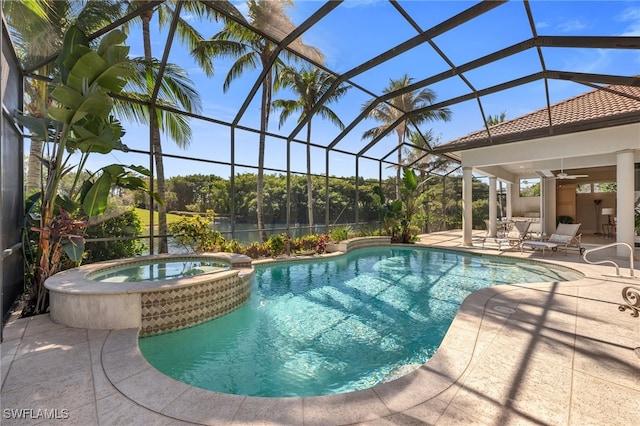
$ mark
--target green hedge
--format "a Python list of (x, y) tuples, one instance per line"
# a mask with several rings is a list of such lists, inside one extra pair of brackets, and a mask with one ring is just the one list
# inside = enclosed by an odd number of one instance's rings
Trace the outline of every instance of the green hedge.
[(124, 212), (114, 217), (109, 218), (97, 224), (91, 225), (87, 227), (86, 234), (86, 239), (97, 238), (119, 238), (119, 240), (99, 242), (86, 242), (86, 251), (84, 263), (92, 263), (100, 261), (132, 257), (139, 255), (144, 251), (145, 247), (141, 240), (133, 239), (123, 239), (123, 237), (136, 237), (142, 235), (142, 225), (140, 219), (133, 209)]

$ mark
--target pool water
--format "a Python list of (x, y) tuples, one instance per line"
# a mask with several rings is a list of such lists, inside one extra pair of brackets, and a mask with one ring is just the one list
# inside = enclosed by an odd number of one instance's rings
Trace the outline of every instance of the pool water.
[(424, 363), (435, 353), (465, 297), (476, 290), (493, 285), (507, 283), (574, 280), (580, 278), (564, 269), (551, 269), (539, 263), (426, 249), (404, 248), (377, 248), (360, 250), (332, 259), (275, 264), (255, 267), (255, 281), (250, 300), (245, 306), (222, 317), (194, 327), (166, 334), (141, 338), (139, 344), (144, 357), (158, 370), (176, 379), (201, 388), (232, 394), (275, 397), (324, 395), (365, 389), (392, 378)]
[(178, 259), (170, 260), (154, 260), (147, 263), (138, 263), (126, 265), (119, 267), (102, 270), (88, 276), (88, 278), (95, 281), (116, 283), (129, 282), (154, 281), (183, 278), (210, 272), (213, 272), (230, 269), (230, 265), (219, 261), (184, 259), (184, 260)]

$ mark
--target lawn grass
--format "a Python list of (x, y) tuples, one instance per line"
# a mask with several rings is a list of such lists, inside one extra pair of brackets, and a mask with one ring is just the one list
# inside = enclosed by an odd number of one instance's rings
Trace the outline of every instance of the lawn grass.
[[(149, 210), (139, 208), (135, 208), (135, 212), (138, 216), (142, 224), (143, 228), (148, 228), (150, 224), (150, 217)], [(178, 220), (181, 216), (173, 214), (167, 213), (167, 223), (168, 225)], [(153, 222), (154, 220), (154, 225), (157, 229), (158, 219), (158, 213), (154, 211)]]

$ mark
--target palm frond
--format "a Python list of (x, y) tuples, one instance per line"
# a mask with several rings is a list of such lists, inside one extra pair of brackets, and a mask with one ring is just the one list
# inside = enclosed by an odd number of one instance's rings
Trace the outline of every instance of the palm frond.
[(259, 59), (255, 52), (251, 51), (239, 57), (232, 65), (228, 72), (223, 84), (223, 91), (227, 91), (229, 89), (231, 82), (240, 76), (245, 70), (252, 69), (257, 69), (259, 65)]
[(155, 84), (160, 84), (158, 98), (162, 99), (177, 108), (184, 109), (185, 111), (197, 113), (201, 111), (201, 101), (198, 93), (192, 82), (189, 78), (185, 70), (175, 64), (167, 63), (164, 72), (163, 77), (159, 82), (158, 78), (160, 67), (160, 63), (157, 59), (134, 58), (131, 63), (136, 71), (131, 77), (127, 86), (127, 90), (138, 92), (142, 98), (146, 94), (146, 101), (150, 100), (150, 95)]
[[(118, 99), (114, 99), (114, 111), (117, 116), (128, 121), (134, 122), (138, 124), (145, 125), (149, 125), (149, 110), (148, 106), (133, 102), (125, 101)], [(136, 93), (127, 92), (123, 92), (122, 95), (132, 99), (136, 99), (142, 101)]]
[[(226, 20), (226, 15), (222, 15), (218, 12), (197, 1), (188, 1), (183, 3), (183, 9), (188, 11), (196, 16), (200, 18), (205, 17), (217, 20), (221, 19)], [(223, 9), (226, 14), (230, 15), (239, 20), (246, 22), (246, 20), (242, 14), (234, 5), (231, 1), (223, 1), (217, 0), (217, 7)]]
[(248, 45), (242, 42), (233, 40), (217, 39), (210, 40), (202, 40), (195, 49), (193, 49), (192, 53), (200, 56), (205, 56), (234, 59), (247, 53), (250, 49)]
[[(451, 111), (447, 108), (442, 108), (434, 110), (424, 109), (436, 101), (437, 97), (434, 91), (428, 88), (421, 89), (423, 90), (404, 93), (394, 97), (386, 103), (381, 103), (369, 112), (368, 116), (379, 122), (385, 123), (387, 127), (397, 122), (395, 129), (399, 136), (404, 134), (409, 136), (410, 132), (407, 123), (410, 119), (416, 126), (425, 122), (438, 120), (449, 121), (451, 118)], [(406, 73), (398, 79), (390, 79), (390, 83), (382, 92), (389, 94), (410, 86), (413, 80)], [(373, 135), (378, 136), (382, 132), (374, 131), (368, 131), (363, 134), (363, 138), (367, 139)], [(374, 99), (363, 105), (363, 110), (370, 107)], [(405, 119), (398, 122), (406, 113), (410, 113)], [(411, 114), (412, 111), (416, 111), (416, 113)]]
[(89, 34), (120, 18), (123, 14), (122, 2), (115, 0), (105, 0), (101, 1), (87, 1), (79, 11), (77, 16), (74, 20), (75, 24), (86, 33)]
[(283, 125), (292, 114), (299, 111), (302, 111), (302, 105), (298, 101), (294, 100), (285, 100), (280, 99), (272, 101), (272, 105), (273, 109), (281, 109), (279, 120), (279, 129)]
[(344, 130), (345, 127), (343, 123), (340, 119), (335, 113), (335, 112), (323, 105), (318, 111), (318, 115), (334, 124), (340, 128), (340, 130)]
[(156, 109), (157, 118), (161, 131), (170, 138), (181, 148), (185, 148), (191, 143), (192, 133), (189, 123), (189, 117), (185, 116), (181, 114), (171, 113), (160, 109)]
[(362, 139), (366, 140), (373, 139), (379, 136), (382, 132), (386, 130), (388, 126), (379, 126), (370, 129), (364, 132), (363, 131)]
[[(318, 68), (303, 68), (297, 71), (291, 67), (284, 67), (277, 75), (275, 87), (288, 87), (299, 97), (294, 100), (277, 100), (271, 104), (276, 108), (282, 108), (285, 116), (281, 115), (280, 120), (280, 126), (294, 111), (294, 109), (303, 112), (297, 121), (300, 122), (305, 119), (308, 114), (331, 87), (336, 77)], [(348, 86), (341, 85), (328, 98), (326, 102), (318, 109), (317, 114), (337, 125), (343, 130), (344, 125), (334, 112), (326, 104), (337, 101), (347, 90)], [(308, 118), (309, 122), (312, 118)]]
[[(176, 32), (180, 41), (190, 51), (193, 58), (207, 76), (212, 76), (214, 72), (214, 68), (211, 56), (200, 54), (198, 54), (197, 46), (204, 40), (202, 35), (189, 22), (184, 19), (180, 18), (177, 23)], [(186, 2), (186, 4), (195, 3), (189, 8), (194, 12), (199, 12), (204, 14), (203, 7), (199, 2)], [(196, 7), (195, 4), (200, 4), (200, 7)]]

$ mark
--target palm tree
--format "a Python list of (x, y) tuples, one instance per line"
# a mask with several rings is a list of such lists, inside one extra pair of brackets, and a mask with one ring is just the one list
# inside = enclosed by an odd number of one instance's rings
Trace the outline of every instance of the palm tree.
[(406, 149), (404, 154), (405, 154), (404, 164), (420, 170), (420, 181), (422, 181), (425, 173), (434, 156), (427, 153), (431, 147), (439, 142), (439, 136), (437, 137), (433, 135), (433, 130), (429, 129), (427, 132), (421, 133), (417, 131), (410, 131), (408, 137), (409, 142), (412, 145), (410, 149)]
[[(161, 80), (159, 76), (160, 64), (156, 59), (134, 58), (132, 62), (136, 72), (130, 79), (122, 94), (124, 98), (135, 101), (119, 100), (115, 103), (115, 111), (117, 115), (139, 124), (148, 125), (153, 128), (153, 143), (160, 143), (160, 130), (181, 148), (187, 147), (191, 141), (192, 133), (187, 116), (171, 112), (158, 108), (150, 109), (147, 104), (149, 100), (149, 92), (153, 90), (153, 84), (160, 84), (155, 105), (197, 113), (201, 112), (201, 101), (198, 93), (193, 83), (188, 77), (187, 72), (175, 64), (166, 63)], [(161, 146), (154, 146), (154, 159), (157, 172), (156, 185), (156, 192), (164, 201), (165, 195), (164, 171), (161, 153)], [(166, 207), (160, 203), (157, 211), (165, 213), (164, 222), (166, 227)], [(166, 246), (161, 245), (158, 250), (166, 250)], [(154, 116), (150, 115), (150, 111), (154, 111)], [(161, 236), (167, 234), (160, 231)]]
[[(430, 89), (426, 88), (421, 90), (404, 93), (391, 98), (388, 102), (378, 104), (368, 115), (375, 120), (384, 124), (368, 130), (363, 133), (363, 139), (374, 139), (387, 129), (404, 114), (433, 104), (436, 99), (436, 94)], [(405, 138), (409, 136), (408, 119), (404, 119), (394, 129), (398, 137), (398, 155), (396, 185), (396, 198), (400, 198), (400, 189), (402, 157), (402, 151), (401, 147)], [(416, 126), (428, 121), (442, 120), (449, 121), (451, 117), (451, 111), (447, 108), (440, 108), (435, 110), (428, 110), (412, 116), (410, 121)], [(406, 74), (397, 80), (391, 79), (389, 85), (384, 89), (383, 94), (392, 93), (407, 87), (412, 83), (413, 79)], [(363, 110), (377, 101), (374, 99), (363, 105)]]
[[(223, 84), (223, 91), (227, 91), (232, 81), (245, 72), (256, 69), (261, 66), (263, 70), (269, 66), (269, 62), (277, 47), (274, 43), (264, 38), (244, 26), (229, 20), (223, 29), (208, 40), (201, 43), (198, 50), (205, 52), (212, 57), (236, 59), (227, 74)], [(266, 240), (267, 236), (264, 227), (264, 163), (266, 134), (268, 128), (273, 90), (274, 75), (284, 64), (279, 58), (265, 76), (261, 86), (261, 114), (258, 156), (258, 171), (256, 197), (258, 229), (262, 240)], [(280, 40), (295, 29), (295, 25), (285, 13), (284, 8), (293, 5), (293, 0), (248, 0), (248, 20), (251, 25)], [(316, 49), (306, 45), (298, 38), (291, 46), (295, 50), (302, 53), (320, 63), (324, 61), (324, 56)], [(288, 60), (298, 60), (297, 56), (285, 49), (282, 56)]]
[[(299, 112), (298, 124), (306, 117), (316, 104), (318, 100), (324, 96), (331, 87), (335, 80), (334, 76), (316, 67), (312, 68), (302, 68), (299, 72), (287, 66), (278, 75), (275, 88), (286, 87), (291, 88), (294, 93), (298, 95), (298, 99), (286, 100), (282, 99), (274, 100), (272, 106), (281, 110), (279, 123), (280, 127), (294, 112)], [(311, 170), (311, 117), (307, 124), (306, 154), (308, 219), (310, 230), (313, 226), (313, 204)], [(341, 85), (331, 93), (324, 104), (318, 110), (316, 114), (338, 126), (342, 131), (345, 126), (339, 118), (326, 104), (339, 100), (346, 92), (350, 86)]]
[[(6, 1), (2, 3), (3, 12), (9, 26), (18, 55), (24, 67), (27, 68), (49, 57), (60, 50), (64, 33), (71, 25), (75, 25), (85, 33), (92, 33), (120, 16), (120, 2), (116, 0), (108, 0), (79, 3), (59, 0), (32, 0), (30, 1)], [(31, 117), (43, 117), (51, 101), (48, 95), (48, 82), (36, 79), (25, 79), (25, 92), (26, 96), (25, 111)], [(29, 152), (25, 188), (27, 193), (40, 190), (42, 185), (41, 177), (42, 173), (41, 161), (43, 146), (43, 141), (31, 140)], [(56, 64), (53, 60), (37, 71), (40, 75), (48, 77), (53, 74)]]
[[(187, 117), (150, 107), (136, 107), (128, 105), (129, 110), (128, 115), (139, 121), (145, 119), (144, 124), (149, 124), (155, 169), (155, 190), (163, 200), (166, 194), (166, 188), (164, 174), (164, 164), (162, 154), (162, 141), (160, 135), (161, 130), (172, 139), (181, 148), (187, 147), (191, 142), (191, 130), (189, 126)], [(140, 80), (146, 89), (146, 101), (150, 101), (154, 86), (153, 54), (151, 50), (151, 20), (156, 11), (158, 15), (158, 23), (162, 27), (171, 21), (177, 1), (162, 2), (158, 7), (148, 9), (141, 13), (144, 60), (138, 63), (147, 65), (143, 71), (146, 75), (147, 84)], [(172, 85), (163, 83), (163, 95), (174, 101), (179, 101), (187, 112), (196, 112), (188, 108), (200, 105), (199, 96), (195, 90), (188, 90), (184, 93), (169, 92), (173, 90), (177, 90), (187, 88), (182, 84)], [(179, 17), (176, 28), (176, 33), (181, 41), (192, 51), (202, 38), (198, 31), (185, 20)], [(169, 249), (167, 242), (167, 211), (165, 205), (160, 203), (157, 205), (158, 215), (158, 233), (160, 237), (158, 248), (158, 253), (167, 253)], [(181, 2), (181, 6), (198, 16), (213, 15), (212, 11), (199, 2)], [(213, 75), (213, 68), (210, 61), (204, 60), (202, 56), (193, 55), (194, 58), (207, 75)], [(132, 12), (150, 2), (150, 0), (134, 0), (128, 2), (127, 12)], [(159, 93), (157, 103), (163, 103)], [(128, 30), (130, 25), (128, 24), (123, 27)], [(182, 83), (187, 81), (181, 76)]]
[(488, 126), (493, 126), (500, 123), (504, 122), (506, 119), (507, 112), (503, 111), (500, 115), (496, 114), (495, 116), (489, 115), (487, 116), (486, 121)]
[[(161, 138), (161, 130), (181, 148), (185, 148), (190, 144), (192, 135), (188, 122), (188, 117), (154, 108), (136, 106), (128, 104), (128, 116), (149, 125), (156, 172), (155, 189), (160, 198), (164, 199), (166, 194)], [(147, 9), (141, 14), (144, 55), (144, 61), (137, 61), (145, 68), (140, 70), (146, 75), (146, 81), (138, 80), (138, 88), (145, 86), (147, 96), (143, 96), (143, 101), (149, 101), (153, 91), (158, 67), (153, 65), (153, 61), (150, 25), (153, 16), (157, 11), (159, 24), (161, 28), (170, 23), (176, 7), (179, 3), (181, 7), (198, 17), (204, 16), (217, 18), (217, 14), (200, 2), (193, 1), (179, 2), (174, 0), (161, 3), (158, 7)], [(194, 90), (184, 72), (175, 65), (166, 69), (160, 92), (155, 105), (173, 105), (180, 104), (186, 112), (198, 112), (200, 107), (199, 94)], [(213, 65), (210, 58), (203, 55), (196, 48), (203, 39), (199, 32), (183, 18), (178, 17), (176, 33), (180, 41), (192, 52), (192, 56), (208, 77), (213, 75)], [(168, 252), (167, 238), (166, 207), (162, 204), (157, 204), (159, 238), (158, 254)], [(149, 3), (151, 0), (135, 0), (128, 2), (127, 12), (131, 12)], [(224, 2), (224, 8), (235, 10), (228, 2)], [(178, 73), (171, 75), (172, 71)], [(173, 78), (178, 79), (172, 82)], [(241, 15), (236, 11), (236, 15)]]

